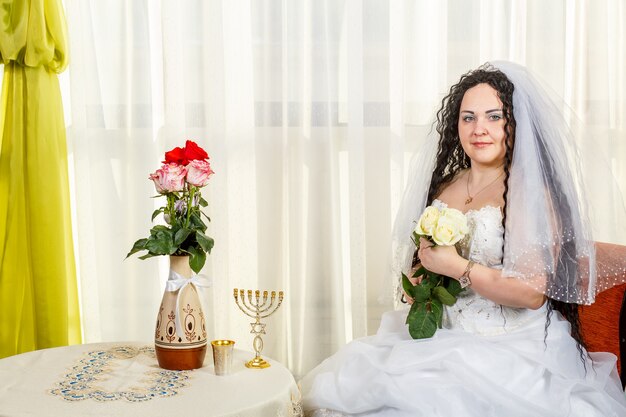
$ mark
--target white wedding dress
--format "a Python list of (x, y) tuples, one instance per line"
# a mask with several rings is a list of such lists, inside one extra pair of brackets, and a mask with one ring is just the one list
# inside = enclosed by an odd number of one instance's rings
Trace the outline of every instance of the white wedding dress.
[[(590, 353), (592, 360), (582, 362), (576, 343), (569, 334), (570, 325), (559, 313), (553, 312), (546, 337), (546, 307), (534, 310), (504, 307), (485, 299), (470, 289), (460, 295), (455, 305), (445, 308), (443, 327), (430, 339), (412, 340), (405, 324), (407, 309), (385, 313), (376, 335), (352, 341), (305, 376), (301, 382), (304, 408), (307, 416), (334, 416), (521, 417), (545, 416), (626, 417), (626, 398), (616, 371), (616, 357), (609, 353)], [(470, 233), (457, 245), (463, 256), (481, 264), (498, 268), (501, 261), (503, 233), (500, 208), (488, 206), (467, 212)], [(445, 203), (435, 200), (441, 208)]]

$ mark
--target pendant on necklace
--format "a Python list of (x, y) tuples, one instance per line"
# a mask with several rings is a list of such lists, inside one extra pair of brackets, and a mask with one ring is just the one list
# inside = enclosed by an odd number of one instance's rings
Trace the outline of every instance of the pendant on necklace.
[(473, 200), (473, 199), (470, 195), (465, 201), (465, 205), (466, 205), (470, 204)]

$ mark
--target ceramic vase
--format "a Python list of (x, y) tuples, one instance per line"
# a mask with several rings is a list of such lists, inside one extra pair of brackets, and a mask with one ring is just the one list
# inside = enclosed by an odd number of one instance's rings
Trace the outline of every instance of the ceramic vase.
[[(155, 334), (155, 351), (159, 367), (170, 370), (188, 370), (202, 367), (207, 348), (207, 337), (205, 319), (198, 291), (195, 284), (191, 282), (172, 292), (166, 287), (158, 313)], [(180, 286), (180, 278), (188, 279), (192, 277), (192, 271), (189, 265), (189, 258), (185, 256), (170, 256), (170, 278), (167, 285), (170, 285), (173, 278), (178, 278)]]

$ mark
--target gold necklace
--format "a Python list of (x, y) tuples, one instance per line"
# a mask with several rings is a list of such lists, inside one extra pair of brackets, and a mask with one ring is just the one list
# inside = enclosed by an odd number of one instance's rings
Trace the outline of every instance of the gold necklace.
[(470, 179), (471, 173), (471, 169), (468, 174), (468, 179), (466, 184), (466, 188), (468, 197), (465, 201), (465, 205), (466, 205), (470, 204), (473, 200), (474, 197), (496, 182), (504, 173), (504, 171), (501, 172), (496, 178), (481, 189), (472, 196), (470, 195), (469, 186)]

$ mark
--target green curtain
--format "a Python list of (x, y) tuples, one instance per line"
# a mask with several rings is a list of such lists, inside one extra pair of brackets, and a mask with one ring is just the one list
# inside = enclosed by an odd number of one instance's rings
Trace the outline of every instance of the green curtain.
[(57, 74), (67, 67), (67, 34), (61, 0), (0, 0), (0, 58), (4, 64), (0, 123), (0, 358), (30, 350), (81, 343), (79, 310), (75, 266), (73, 250), (67, 165), (66, 136), (61, 97)]

